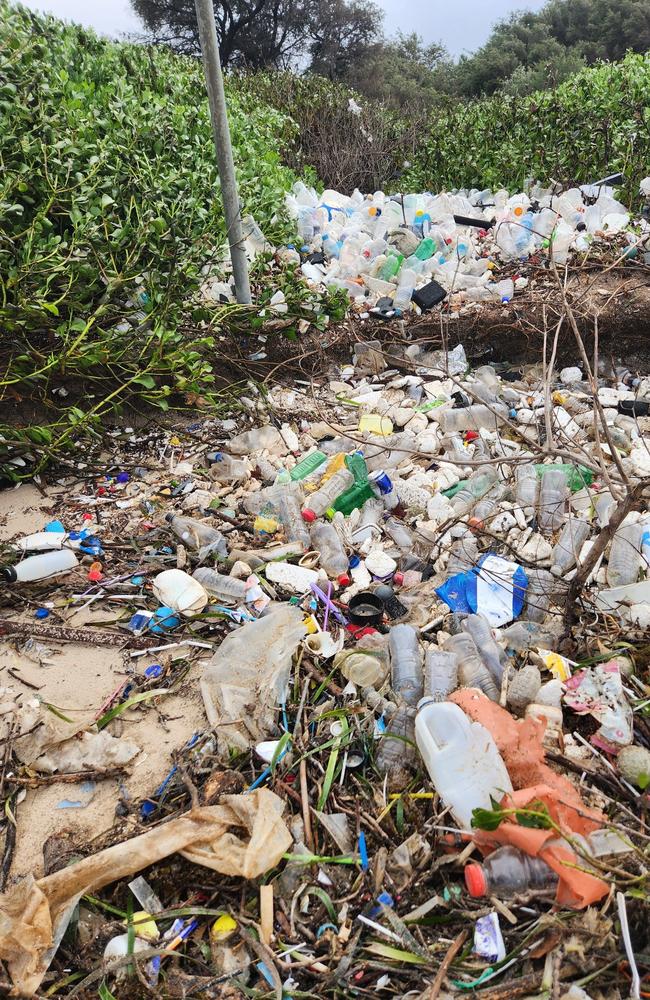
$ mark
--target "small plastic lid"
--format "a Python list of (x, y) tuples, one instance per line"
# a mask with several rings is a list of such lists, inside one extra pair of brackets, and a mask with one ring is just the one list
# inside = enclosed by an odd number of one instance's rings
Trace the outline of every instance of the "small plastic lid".
[(169, 524), (173, 520), (175, 515), (172, 513), (168, 513), (164, 515), (165, 522), (166, 520)]
[(477, 863), (469, 863), (464, 870), (464, 876), (467, 889), (470, 894), (473, 898), (479, 898), (485, 896), (487, 892), (487, 881), (483, 866)]
[(352, 555), (349, 560), (349, 566), (351, 569), (355, 568), (360, 565), (361, 561), (360, 557), (357, 555)]
[(345, 587), (349, 586), (351, 582), (351, 578), (345, 573), (343, 573), (338, 576), (337, 581), (340, 586)]
[(17, 574), (16, 569), (12, 566), (5, 566), (0, 569), (0, 574), (5, 581), (9, 583), (14, 583), (17, 579)]
[(304, 521), (308, 523), (312, 523), (315, 521), (317, 516), (314, 511), (308, 508), (306, 508), (301, 511), (301, 515)]

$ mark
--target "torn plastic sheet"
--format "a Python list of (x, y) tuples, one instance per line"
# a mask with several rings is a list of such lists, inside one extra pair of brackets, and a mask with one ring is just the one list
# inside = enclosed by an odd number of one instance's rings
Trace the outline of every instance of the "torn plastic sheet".
[(575, 712), (579, 714), (590, 714), (600, 723), (600, 727), (591, 739), (592, 743), (599, 748), (610, 752), (616, 752), (633, 741), (633, 711), (625, 695), (618, 662), (613, 660), (603, 664), (598, 664), (579, 671), (565, 681), (567, 690), (564, 696), (564, 703)]
[(458, 574), (450, 578), (440, 587), (435, 590), (437, 594), (454, 612), (482, 614), (493, 627), (499, 627), (510, 622), (519, 616), (523, 607), (528, 581), (523, 568), (515, 563), (489, 553), (480, 559), (477, 567), (467, 572)]
[(247, 794), (224, 796), (220, 805), (193, 810), (146, 833), (90, 856), (39, 880), (29, 876), (16, 884), (0, 897), (0, 957), (6, 964), (14, 986), (13, 996), (32, 996), (38, 988), (60, 943), (75, 907), (82, 896), (135, 873), (178, 851), (186, 859), (226, 875), (253, 879), (274, 867), (291, 845), (292, 838), (282, 818), (284, 802), (270, 790), (260, 789)]

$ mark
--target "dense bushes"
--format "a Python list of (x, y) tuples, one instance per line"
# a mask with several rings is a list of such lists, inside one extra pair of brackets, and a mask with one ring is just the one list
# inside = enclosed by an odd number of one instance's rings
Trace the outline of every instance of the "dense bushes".
[(650, 55), (629, 55), (619, 63), (607, 63), (585, 70), (552, 91), (542, 91), (525, 98), (498, 96), (466, 104), (460, 103), (435, 113), (420, 145), (408, 178), (411, 189), (471, 186), (483, 187), (503, 185), (520, 190), (525, 178), (532, 176), (545, 183), (551, 177), (562, 182), (587, 182), (621, 170), (626, 175), (626, 195), (631, 205), (638, 197), (638, 183), (650, 171)]

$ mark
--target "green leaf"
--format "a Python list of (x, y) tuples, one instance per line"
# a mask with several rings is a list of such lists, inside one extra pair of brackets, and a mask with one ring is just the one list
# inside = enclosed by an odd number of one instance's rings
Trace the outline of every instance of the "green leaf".
[(147, 374), (143, 374), (134, 378), (132, 381), (137, 384), (141, 385), (148, 389), (153, 389), (156, 387), (156, 383), (152, 376)]
[(107, 711), (96, 723), (97, 729), (101, 731), (110, 722), (115, 718), (122, 714), (133, 706), (160, 696), (168, 695), (173, 692), (169, 689), (154, 689), (137, 694), (120, 703)]
[(471, 824), (473, 828), (491, 831), (496, 830), (507, 817), (504, 810), (489, 810), (482, 808), (475, 808), (472, 813), (472, 819)]
[(377, 942), (373, 942), (365, 947), (364, 950), (379, 956), (393, 961), (419, 965), (427, 964), (428, 960), (412, 952), (399, 949), (383, 943)]
[(101, 207), (104, 208), (109, 206), (115, 204), (114, 199), (110, 196), (104, 192), (101, 199)]
[(99, 1000), (116, 1000), (116, 998), (110, 990), (107, 985), (105, 980), (103, 980), (98, 989), (98, 994)]

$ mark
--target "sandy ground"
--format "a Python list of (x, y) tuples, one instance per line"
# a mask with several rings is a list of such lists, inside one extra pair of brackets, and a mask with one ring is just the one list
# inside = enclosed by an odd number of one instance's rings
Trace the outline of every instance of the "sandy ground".
[[(71, 845), (87, 846), (89, 842), (105, 833), (115, 822), (115, 811), (120, 795), (133, 801), (153, 793), (170, 769), (172, 752), (182, 747), (195, 732), (205, 729), (207, 725), (198, 686), (200, 666), (195, 662), (177, 694), (159, 699), (142, 710), (133, 710), (111, 724), (111, 735), (124, 734), (142, 749), (121, 779), (111, 779), (97, 783), (90, 797), (77, 784), (57, 782), (28, 791), (25, 800), (18, 805), (16, 850), (11, 870), (11, 880), (30, 872), (37, 877), (43, 873), (43, 845), (52, 834), (67, 834)], [(14, 693), (24, 692), (55, 705), (71, 718), (77, 713), (94, 715), (130, 672), (142, 672), (150, 663), (159, 662), (153, 654), (133, 660), (116, 649), (79, 644), (53, 643), (52, 665), (41, 666), (17, 652), (14, 643), (0, 641), (0, 686), (13, 688)], [(0, 543), (20, 534), (41, 530), (46, 522), (56, 515), (62, 499), (61, 492), (52, 491), (45, 499), (34, 485), (27, 485), (0, 494)], [(105, 608), (101, 611), (76, 613), (67, 623), (76, 626), (110, 620)], [(88, 801), (83, 807), (61, 809), (61, 802)], [(9, 669), (40, 689), (34, 691), (9, 674)]]

